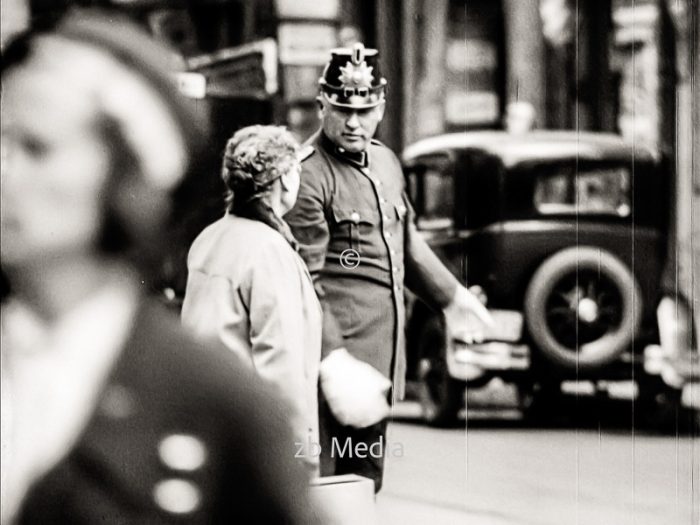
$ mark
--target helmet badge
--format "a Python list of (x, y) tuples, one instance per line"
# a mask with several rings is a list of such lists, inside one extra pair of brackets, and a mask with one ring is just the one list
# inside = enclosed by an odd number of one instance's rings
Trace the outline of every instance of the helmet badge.
[(347, 62), (345, 66), (340, 68), (341, 74), (339, 78), (342, 86), (350, 86), (366, 88), (371, 88), (372, 82), (374, 78), (372, 74), (373, 67), (368, 67), (364, 57), (365, 50), (363, 44), (357, 42), (352, 49), (351, 61)]
[(339, 48), (331, 51), (331, 59), (327, 64), (319, 81), (320, 90), (331, 104), (335, 106), (358, 108), (372, 108), (383, 102), (387, 80), (381, 76), (378, 60), (378, 53), (376, 49), (366, 49), (362, 43), (356, 43), (350, 48)]

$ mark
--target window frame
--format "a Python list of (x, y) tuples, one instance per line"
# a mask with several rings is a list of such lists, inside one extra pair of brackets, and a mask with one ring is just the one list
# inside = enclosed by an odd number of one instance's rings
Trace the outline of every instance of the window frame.
[[(548, 216), (590, 216), (611, 217), (623, 219), (629, 218), (632, 213), (632, 171), (626, 162), (580, 162), (577, 166), (575, 161), (569, 161), (550, 166), (547, 173), (536, 173), (533, 182), (532, 204), (534, 209), (539, 215)], [(621, 175), (616, 177), (616, 186), (619, 190), (619, 195), (625, 197), (624, 202), (618, 203), (617, 208), (598, 209), (582, 205), (580, 199), (580, 182), (586, 175), (591, 176), (597, 172), (602, 176), (616, 172)], [(565, 177), (567, 184), (566, 191), (568, 199), (574, 199), (570, 202), (563, 203), (557, 202), (538, 202), (538, 193), (545, 183), (545, 179), (560, 176)], [(561, 168), (566, 168), (567, 173)]]
[[(404, 167), (404, 175), (406, 179), (408, 197), (415, 210), (416, 224), (419, 230), (439, 230), (454, 227), (455, 199), (455, 193), (456, 187), (454, 178), (456, 173), (456, 155), (451, 150), (440, 150), (418, 156)], [(440, 174), (442, 180), (448, 179), (451, 189), (446, 193), (452, 197), (449, 201), (450, 209), (443, 215), (432, 217), (426, 217), (426, 175), (431, 168)]]

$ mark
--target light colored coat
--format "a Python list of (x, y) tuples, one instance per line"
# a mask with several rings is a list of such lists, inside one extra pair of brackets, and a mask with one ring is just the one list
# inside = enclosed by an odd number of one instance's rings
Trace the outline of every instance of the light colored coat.
[(256, 370), (259, 375), (274, 385), (292, 408), (291, 420), (295, 439), (307, 443), (318, 443), (317, 383), (321, 351), (322, 311), (306, 266), (300, 257), (280, 234), (263, 223), (228, 214), (201, 232), (192, 245), (188, 257), (188, 279), (182, 313), (183, 324), (200, 337), (215, 338)]

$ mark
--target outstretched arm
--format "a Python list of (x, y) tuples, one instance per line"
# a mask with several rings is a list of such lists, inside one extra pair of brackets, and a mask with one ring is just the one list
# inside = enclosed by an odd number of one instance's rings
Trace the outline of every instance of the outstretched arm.
[(479, 342), (483, 340), (485, 326), (492, 326), (493, 321), (488, 311), (481, 303), (478, 298), (463, 286), (459, 282), (439, 259), (415, 227), (413, 210), (406, 195), (404, 195), (404, 202), (407, 209), (405, 239), (406, 285), (424, 301), (444, 313), (449, 338), (460, 340), (467, 343)]

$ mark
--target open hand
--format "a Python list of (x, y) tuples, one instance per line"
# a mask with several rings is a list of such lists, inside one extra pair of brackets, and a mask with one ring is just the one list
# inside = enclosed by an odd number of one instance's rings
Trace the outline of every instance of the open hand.
[(468, 344), (483, 342), (486, 329), (494, 329), (494, 321), (490, 313), (477, 297), (463, 286), (458, 286), (455, 294), (449, 305), (443, 309), (445, 319), (448, 338)]

